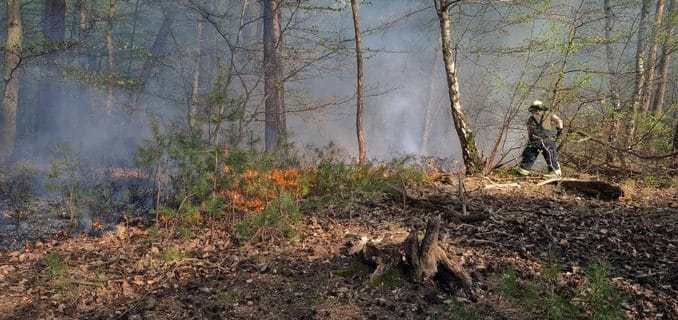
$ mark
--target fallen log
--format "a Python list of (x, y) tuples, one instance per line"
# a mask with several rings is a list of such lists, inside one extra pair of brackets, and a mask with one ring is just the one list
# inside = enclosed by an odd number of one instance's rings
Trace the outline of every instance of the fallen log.
[(568, 178), (555, 178), (540, 182), (537, 185), (555, 184), (560, 186), (564, 189), (569, 191), (604, 200), (615, 200), (619, 198), (624, 194), (620, 187), (603, 181), (593, 180), (584, 180)]

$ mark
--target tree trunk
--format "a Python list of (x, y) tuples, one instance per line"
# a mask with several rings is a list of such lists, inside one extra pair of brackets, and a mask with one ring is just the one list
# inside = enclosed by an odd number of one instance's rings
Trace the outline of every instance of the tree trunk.
[(356, 122), (356, 127), (358, 143), (358, 160), (361, 164), (365, 162), (366, 158), (366, 148), (363, 127), (364, 94), (363, 69), (362, 49), (361, 38), (359, 8), (356, 0), (351, 0), (351, 5), (354, 25), (355, 41), (356, 46), (355, 50), (356, 52), (357, 74), (357, 87), (356, 91), (357, 97)]
[(153, 69), (157, 63), (157, 59), (163, 51), (170, 33), (172, 25), (175, 19), (176, 13), (176, 9), (173, 4), (170, 3), (166, 10), (158, 32), (150, 49), (148, 56), (142, 65), (138, 88), (132, 94), (130, 103), (132, 110), (136, 110), (138, 106), (139, 95), (144, 92), (151, 77)]
[(286, 127), (284, 109), (284, 94), (282, 68), (279, 53), (281, 42), (281, 5), (279, 0), (264, 0), (263, 30), (264, 50), (264, 82), (265, 104), (265, 151), (272, 154), (277, 148), (286, 146)]
[[(58, 82), (53, 79), (41, 79), (39, 85), (39, 99), (35, 132), (40, 132), (49, 135), (49, 139), (58, 139), (57, 130), (57, 124), (60, 118), (57, 108), (60, 106), (62, 98), (62, 89)], [(65, 0), (44, 0), (44, 4), (42, 22), (42, 29), (46, 41), (55, 45), (59, 45), (63, 43), (65, 39)], [(40, 68), (43, 76), (49, 76), (56, 73), (55, 67), (49, 64)], [(45, 58), (51, 61), (58, 60), (60, 55), (57, 48), (57, 52), (48, 53)]]
[(655, 79), (655, 75), (658, 69), (657, 66), (657, 54), (659, 43), (659, 33), (663, 17), (665, 5), (665, 0), (658, 0), (656, 6), (653, 36), (647, 62), (647, 68), (645, 84), (642, 100), (641, 110), (645, 113), (649, 112), (652, 99), (652, 95), (656, 86)]
[[(435, 76), (438, 68), (439, 58), (438, 56), (439, 52), (436, 48), (434, 55), (430, 77), (429, 89), (427, 103), (425, 109), (425, 113), (422, 136), (422, 140), (420, 148), (420, 152), (425, 155), (428, 150), (428, 145), (430, 137), (433, 122), (432, 117), (434, 113), (434, 99), (436, 91), (436, 86), (435, 85), (438, 79), (437, 80)], [(439, 105), (435, 103), (435, 112), (437, 112)]]
[(638, 113), (643, 98), (642, 96), (645, 89), (645, 71), (646, 73), (645, 57), (646, 53), (645, 48), (645, 41), (647, 25), (647, 17), (649, 13), (650, 0), (642, 0), (641, 13), (639, 24), (636, 53), (635, 66), (635, 83), (633, 96), (633, 100), (630, 112), (629, 126), (627, 132), (627, 146), (631, 145), (634, 139), (635, 131), (636, 114)]
[(192, 89), (190, 105), (190, 112), (188, 116), (189, 122), (189, 127), (191, 128), (195, 125), (195, 121), (198, 109), (200, 90), (201, 59), (202, 51), (204, 43), (203, 38), (203, 23), (200, 19), (196, 23), (196, 36), (195, 57), (195, 63), (192, 82)]
[(140, 2), (141, 1), (137, 0), (135, 2), (135, 7), (133, 17), (133, 21), (131, 33), (130, 38), (130, 48), (132, 48), (129, 53), (128, 61), (127, 76), (129, 78), (131, 78), (131, 72), (133, 61), (133, 57), (136, 34), (137, 25), (138, 19), (138, 15)]
[(9, 161), (15, 148), (16, 130), (16, 118), (19, 95), (19, 76), (17, 71), (20, 65), (21, 57), (23, 30), (22, 31), (21, 0), (8, 0), (7, 7), (7, 37), (5, 51), (3, 71), (3, 93), (0, 111), (0, 165), (6, 165)]
[[(614, 59), (615, 55), (613, 51), (612, 44), (613, 14), (611, 8), (610, 0), (604, 0), (605, 24), (605, 31), (604, 29), (605, 38), (606, 56), (608, 73), (609, 89), (610, 91), (609, 96), (610, 102), (613, 106), (613, 111), (610, 116), (611, 127), (607, 139), (609, 144), (614, 145), (617, 140), (621, 119), (619, 118), (617, 113), (621, 111), (621, 101), (617, 81), (617, 77), (618, 71), (614, 63)], [(608, 150), (606, 156), (608, 162), (613, 163), (615, 159), (614, 154), (611, 150)], [(621, 153), (619, 157), (624, 157)]]
[(107, 24), (108, 28), (107, 29), (106, 41), (107, 53), (107, 71), (109, 75), (110, 82), (107, 89), (106, 110), (108, 116), (112, 116), (113, 100), (113, 85), (114, 59), (113, 32), (113, 20), (115, 16), (116, 5), (115, 0), (109, 0), (109, 6)]
[[(672, 44), (672, 40), (675, 34), (676, 24), (670, 23), (667, 27), (666, 33), (664, 36), (662, 47), (662, 55), (661, 53), (658, 69), (658, 76), (656, 90), (653, 101), (652, 110), (657, 114), (663, 114), (663, 108), (666, 92), (669, 73), (670, 57), (675, 49)], [(670, 0), (668, 7), (667, 16), (670, 17), (676, 10), (676, 0)]]
[(478, 173), (482, 168), (482, 161), (476, 146), (475, 138), (470, 127), (466, 122), (462, 107), (459, 90), (459, 86), (456, 68), (451, 46), (451, 28), (448, 8), (454, 3), (446, 0), (434, 0), (440, 25), (443, 56), (446, 72), (451, 111), (455, 129), (460, 142), (463, 160), (466, 167), (466, 172), (470, 174)]

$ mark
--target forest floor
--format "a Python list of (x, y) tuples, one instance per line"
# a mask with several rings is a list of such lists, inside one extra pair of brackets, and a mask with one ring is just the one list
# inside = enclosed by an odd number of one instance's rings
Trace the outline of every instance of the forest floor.
[[(619, 296), (617, 318), (644, 319), (678, 319), (678, 189), (674, 187), (654, 188), (623, 184), (624, 196), (616, 201), (604, 201), (571, 194), (557, 186), (537, 186), (533, 180), (466, 179), (468, 212), (488, 214), (487, 220), (465, 224), (443, 216), (447, 250), (472, 277), (472, 292), (446, 291), (430, 284), (415, 284), (398, 269), (377, 279), (370, 279), (371, 267), (348, 253), (351, 244), (364, 237), (395, 245), (404, 239), (412, 227), (422, 228), (435, 211), (412, 205), (398, 197), (385, 197), (366, 203), (346, 203), (317, 212), (306, 212), (290, 237), (271, 230), (261, 230), (254, 241), (239, 241), (225, 221), (200, 226), (170, 228), (122, 226), (99, 237), (73, 236), (65, 232), (25, 246), (22, 250), (0, 252), (0, 318), (7, 319), (542, 319), (595, 318), (604, 313), (604, 303), (614, 304), (614, 297)], [(416, 188), (451, 199), (457, 197), (454, 181), (441, 181)], [(596, 279), (590, 269), (602, 265), (611, 288), (603, 289), (605, 279)], [(496, 189), (485, 187), (500, 183), (517, 183)]]

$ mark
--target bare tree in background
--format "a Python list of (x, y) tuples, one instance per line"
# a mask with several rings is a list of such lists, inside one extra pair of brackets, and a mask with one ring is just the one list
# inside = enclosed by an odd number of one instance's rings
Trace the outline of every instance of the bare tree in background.
[(658, 0), (656, 5), (654, 27), (653, 34), (647, 61), (647, 66), (648, 70), (645, 75), (646, 78), (641, 108), (642, 112), (649, 112), (652, 100), (652, 95), (656, 89), (655, 75), (657, 72), (657, 56), (660, 39), (659, 35), (665, 9), (665, 0)]
[(351, 0), (351, 5), (354, 25), (355, 39), (355, 44), (357, 72), (357, 86), (356, 90), (357, 96), (356, 121), (356, 125), (359, 155), (358, 157), (359, 163), (364, 163), (366, 159), (366, 145), (362, 122), (363, 118), (364, 102), (363, 63), (360, 24), (359, 8), (356, 0)]
[(16, 134), (16, 118), (19, 93), (19, 79), (17, 71), (21, 61), (22, 39), (23, 34), (21, 12), (21, 0), (8, 0), (7, 9), (7, 38), (5, 50), (5, 58), (3, 72), (3, 94), (0, 109), (0, 164), (6, 164), (9, 160), (14, 150)]
[(468, 174), (474, 174), (481, 171), (483, 164), (477, 148), (474, 135), (465, 119), (460, 98), (458, 78), (455, 63), (451, 46), (451, 25), (449, 11), (453, 4), (460, 2), (460, 0), (434, 0), (434, 3), (440, 25), (443, 59), (444, 59), (449, 96), (450, 102), (451, 112), (455, 128), (460, 142), (463, 160)]
[[(42, 29), (47, 45), (45, 58), (49, 61), (54, 61), (58, 60), (60, 54), (58, 48), (65, 41), (65, 21), (66, 5), (65, 0), (44, 0), (44, 4), (42, 22)], [(36, 131), (41, 131), (47, 133), (52, 133), (56, 126), (56, 119), (58, 119), (58, 108), (62, 99), (62, 88), (59, 83), (50, 79), (42, 79), (39, 84), (39, 96), (37, 110), (37, 116)], [(43, 71), (43, 77), (49, 77), (49, 74), (54, 72), (55, 67), (48, 64)]]
[[(659, 114), (663, 113), (663, 109), (666, 94), (667, 84), (669, 76), (669, 72), (670, 58), (675, 49), (672, 40), (675, 34), (676, 24), (671, 18), (675, 15), (677, 5), (676, 0), (670, 0), (667, 10), (668, 23), (665, 24), (665, 30), (663, 34), (662, 51), (658, 65), (658, 76), (656, 90), (653, 101), (652, 109), (655, 113)], [(676, 133), (678, 134), (678, 127), (677, 125)], [(674, 142), (678, 141), (674, 138)]]
[(633, 100), (630, 112), (630, 119), (627, 134), (628, 141), (627, 146), (633, 143), (636, 126), (636, 114), (640, 109), (643, 99), (643, 92), (645, 92), (646, 80), (645, 74), (646, 70), (645, 57), (646, 53), (645, 48), (645, 39), (647, 31), (647, 17), (649, 14), (650, 0), (642, 0), (638, 34), (637, 35), (635, 67), (635, 83), (633, 95)]
[(163, 20), (150, 49), (146, 59), (143, 64), (141, 69), (140, 82), (139, 88), (133, 92), (130, 98), (130, 102), (132, 110), (137, 109), (139, 101), (139, 95), (143, 93), (145, 90), (151, 77), (153, 68), (157, 65), (158, 59), (165, 47), (170, 34), (172, 25), (175, 19), (177, 8), (170, 2), (164, 11)]
[(263, 0), (263, 30), (264, 52), (264, 73), (265, 113), (265, 151), (269, 153), (273, 152), (276, 148), (284, 145), (286, 138), (286, 131), (285, 110), (282, 65), (280, 59), (279, 52), (281, 41), (281, 2), (278, 0)]
[[(107, 18), (106, 49), (107, 47), (107, 71), (112, 79), (112, 74), (114, 71), (114, 57), (113, 34), (113, 20), (115, 16), (116, 12), (116, 5), (115, 0), (109, 0), (109, 8)], [(114, 101), (113, 92), (113, 83), (109, 83), (107, 88), (106, 111), (109, 117), (112, 115), (113, 99)]]

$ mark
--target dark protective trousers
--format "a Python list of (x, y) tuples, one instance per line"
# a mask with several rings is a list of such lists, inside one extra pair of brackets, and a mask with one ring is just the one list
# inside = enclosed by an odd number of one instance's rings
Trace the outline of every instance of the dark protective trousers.
[(530, 170), (540, 153), (542, 154), (550, 171), (560, 169), (555, 142), (549, 138), (544, 139), (537, 139), (528, 143), (522, 154), (522, 159), (520, 167), (526, 170)]

